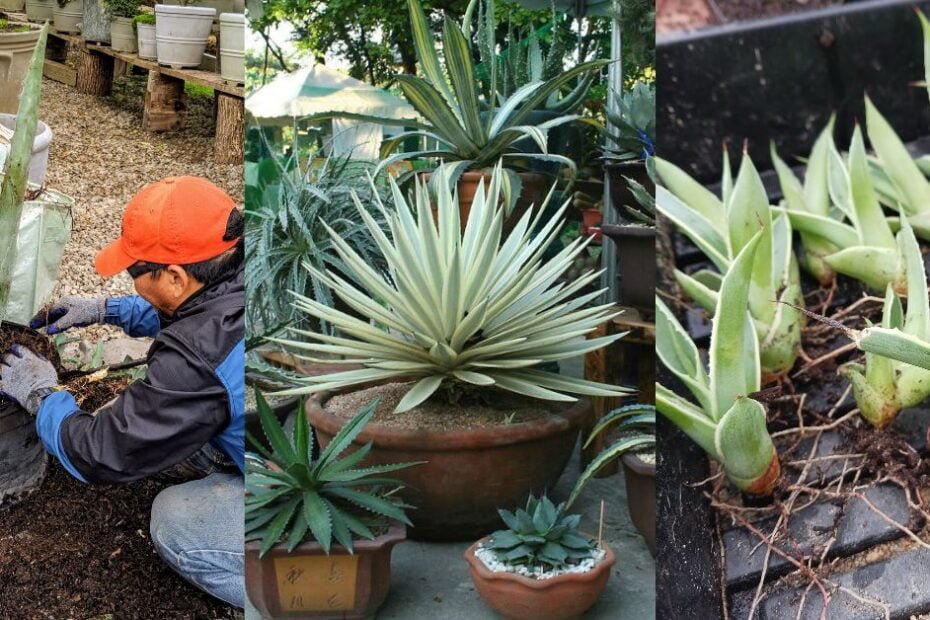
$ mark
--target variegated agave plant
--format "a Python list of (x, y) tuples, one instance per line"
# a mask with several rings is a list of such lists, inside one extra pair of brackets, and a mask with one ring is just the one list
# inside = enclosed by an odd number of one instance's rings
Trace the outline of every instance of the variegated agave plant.
[(930, 303), (921, 252), (911, 227), (904, 221), (904, 228), (898, 233), (897, 240), (906, 263), (908, 299), (906, 313), (902, 311), (902, 303), (889, 285), (886, 292), (882, 323), (878, 328), (870, 326), (860, 331), (847, 330), (848, 335), (866, 352), (864, 364), (850, 363), (841, 367), (840, 373), (851, 381), (857, 404), (862, 414), (872, 425), (881, 428), (890, 424), (901, 410), (916, 405), (930, 397)]
[(661, 361), (691, 391), (696, 403), (679, 396), (660, 383), (656, 385), (656, 408), (690, 437), (721, 465), (729, 478), (736, 486), (747, 493), (764, 496), (771, 494), (780, 474), (780, 463), (766, 424), (766, 413), (763, 405), (748, 396), (760, 388), (761, 374), (758, 342), (752, 318), (746, 308), (750, 291), (754, 256), (763, 246), (764, 232), (757, 232), (736, 257), (723, 279), (718, 295), (709, 352), (709, 369), (705, 368), (696, 347), (668, 307), (657, 296), (657, 352)]
[[(406, 411), (425, 401), (445, 383), (498, 388), (545, 400), (575, 401), (563, 392), (597, 396), (619, 396), (629, 392), (623, 388), (563, 376), (534, 368), (538, 364), (580, 355), (615, 341), (621, 334), (586, 340), (580, 338), (614, 315), (611, 304), (587, 307), (602, 291), (575, 296), (599, 277), (600, 272), (589, 272), (568, 285), (557, 280), (590, 241), (578, 239), (546, 262), (542, 255), (558, 234), (567, 202), (548, 221), (542, 222), (542, 207), (527, 212), (505, 239), (503, 235), (502, 170), (498, 163), (486, 190), (480, 185), (463, 232), (460, 225), (457, 195), (442, 178), (436, 197), (438, 227), (434, 219), (426, 186), (418, 183), (412, 206), (392, 181), (391, 185), (396, 209), (391, 213), (379, 200), (377, 207), (388, 221), (388, 236), (358, 200), (357, 208), (389, 266), (389, 275), (379, 273), (333, 232), (334, 249), (364, 287), (361, 291), (334, 272), (321, 273), (311, 265), (306, 266), (354, 310), (371, 320), (364, 321), (297, 294), (296, 307), (339, 328), (340, 333), (333, 336), (298, 330), (292, 332), (309, 340), (279, 340), (285, 345), (314, 352), (346, 356), (344, 363), (363, 364), (366, 368), (306, 378), (306, 386), (288, 391), (293, 394), (344, 388), (368, 382), (396, 378), (418, 379), (395, 410)], [(450, 174), (441, 167), (438, 174)]]
[(744, 154), (735, 184), (731, 175), (728, 157), (725, 153), (721, 199), (670, 162), (656, 158), (656, 169), (663, 185), (656, 188), (656, 205), (660, 212), (671, 220), (712, 262), (717, 271), (702, 270), (690, 275), (676, 270), (675, 277), (686, 293), (711, 314), (718, 306), (720, 288), (736, 257), (761, 228), (762, 232), (752, 271), (748, 302), (760, 343), (762, 371), (769, 374), (781, 374), (792, 368), (800, 346), (800, 313), (791, 306), (772, 302), (776, 300), (802, 305), (798, 266), (791, 247), (792, 231), (787, 215), (782, 213), (773, 218), (765, 188), (748, 154)]
[(773, 152), (773, 158), (784, 196), (784, 203), (793, 228), (800, 232), (806, 255), (806, 264), (822, 283), (828, 283), (834, 271), (858, 279), (876, 291), (884, 291), (889, 284), (903, 294), (906, 287), (904, 272), (894, 235), (873, 188), (862, 132), (858, 126), (854, 130), (847, 161), (838, 152), (831, 137), (832, 121), (817, 140), (809, 159), (803, 189), (789, 167)]

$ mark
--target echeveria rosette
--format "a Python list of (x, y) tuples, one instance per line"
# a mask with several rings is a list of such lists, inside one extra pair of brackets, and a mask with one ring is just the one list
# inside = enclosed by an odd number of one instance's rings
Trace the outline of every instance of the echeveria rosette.
[(697, 348), (668, 307), (657, 296), (656, 307), (657, 352), (661, 361), (692, 393), (693, 402), (656, 383), (656, 404), (658, 411), (667, 417), (717, 461), (733, 484), (746, 493), (762, 496), (771, 495), (780, 476), (780, 462), (766, 424), (766, 414), (764, 406), (748, 396), (760, 389), (761, 371), (758, 340), (748, 308), (748, 299), (755, 256), (759, 249), (764, 234), (760, 230), (743, 248), (722, 280), (715, 310), (709, 352), (709, 366), (706, 370)]

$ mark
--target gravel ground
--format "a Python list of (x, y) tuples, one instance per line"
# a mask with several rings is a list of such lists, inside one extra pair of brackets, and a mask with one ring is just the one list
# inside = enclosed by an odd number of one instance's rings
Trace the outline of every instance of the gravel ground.
[[(53, 297), (71, 294), (94, 296), (101, 295), (123, 295), (133, 293), (132, 282), (124, 273), (105, 281), (93, 269), (93, 259), (98, 250), (119, 236), (123, 207), (132, 195), (148, 183), (167, 176), (194, 175), (206, 177), (224, 189), (241, 205), (243, 191), (242, 166), (216, 165), (213, 159), (213, 101), (211, 96), (189, 97), (190, 112), (181, 131), (171, 134), (156, 134), (141, 129), (145, 75), (115, 79), (113, 96), (105, 98), (79, 94), (71, 87), (46, 79), (43, 84), (41, 119), (51, 127), (54, 134), (50, 152), (47, 185), (75, 198), (73, 232), (62, 259), (59, 284)], [(75, 336), (94, 339), (122, 334), (114, 328), (96, 326), (76, 331)]]

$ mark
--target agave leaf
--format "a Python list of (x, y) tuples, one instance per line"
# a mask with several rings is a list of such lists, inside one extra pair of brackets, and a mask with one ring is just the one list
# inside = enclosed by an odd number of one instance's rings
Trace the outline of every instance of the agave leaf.
[(279, 542), (301, 499), (295, 496), (283, 506), (271, 522), (263, 536), (263, 541), (260, 547), (259, 553), (260, 557), (269, 551), (273, 546)]
[(865, 246), (854, 246), (845, 248), (825, 258), (825, 262), (833, 269), (838, 272), (858, 279), (875, 291), (883, 291), (889, 283), (897, 283), (899, 274), (898, 265), (898, 252), (894, 249)]
[[(688, 205), (707, 221), (712, 229), (722, 238), (727, 234), (727, 215), (723, 203), (709, 190), (693, 179), (685, 172), (673, 164), (657, 156), (655, 160), (656, 171), (663, 184), (671, 194), (684, 200), (686, 196)], [(656, 189), (657, 206), (659, 206), (659, 185)]]
[(615, 460), (628, 452), (655, 446), (655, 436), (639, 435), (616, 441), (598, 454), (588, 465), (579, 478), (571, 494), (566, 502), (566, 506), (570, 507), (580, 494), (582, 488), (604, 465)]
[(748, 398), (742, 397), (737, 399), (722, 417), (718, 425), (715, 440), (718, 453), (730, 479), (740, 488), (744, 490), (751, 489), (768, 472), (772, 462), (777, 457), (774, 445), (767, 430), (765, 411), (761, 404)]
[(886, 172), (904, 199), (903, 208), (907, 214), (914, 214), (926, 211), (930, 202), (930, 184), (920, 171), (900, 139), (867, 96), (865, 100), (867, 126), (869, 138)]
[(679, 396), (658, 382), (656, 388), (656, 409), (670, 420), (713, 458), (717, 459), (717, 451), (715, 442), (716, 425), (703, 410)]
[(855, 214), (861, 245), (886, 248), (895, 248), (894, 237), (889, 227), (873, 190), (869, 173), (861, 130), (857, 125), (854, 131), (849, 153), (849, 166), (850, 194)]

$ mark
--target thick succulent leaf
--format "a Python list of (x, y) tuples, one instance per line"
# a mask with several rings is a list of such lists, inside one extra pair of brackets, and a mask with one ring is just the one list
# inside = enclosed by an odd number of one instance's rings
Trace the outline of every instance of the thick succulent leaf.
[(395, 409), (396, 413), (406, 412), (420, 404), (429, 398), (439, 387), (443, 381), (443, 377), (435, 375), (420, 379), (407, 393)]
[(656, 351), (661, 362), (685, 384), (704, 409), (712, 410), (709, 381), (697, 348), (671, 311), (660, 298), (656, 296)]
[(312, 476), (318, 477), (329, 468), (330, 464), (334, 464), (336, 460), (352, 443), (361, 432), (373, 416), (379, 403), (379, 399), (375, 399), (370, 402), (340, 429), (322, 452), (319, 458), (312, 468)]
[(903, 226), (897, 237), (900, 256), (904, 263), (907, 285), (907, 294), (908, 300), (905, 320), (904, 331), (925, 341), (930, 341), (930, 299), (928, 295), (927, 278), (921, 251), (913, 231), (906, 219), (902, 220)]
[(901, 140), (887, 121), (880, 113), (867, 96), (865, 100), (867, 129), (870, 141), (882, 163), (884, 169), (904, 199), (903, 207), (906, 213), (911, 214), (927, 211), (930, 207), (930, 184), (918, 168)]
[(690, 239), (694, 242), (719, 270), (725, 271), (729, 262), (726, 238), (719, 233), (713, 223), (694, 207), (694, 202), (686, 204), (670, 191), (661, 186), (656, 186), (656, 205), (658, 210), (669, 219)]
[(930, 343), (896, 329), (889, 329), (878, 327), (869, 327), (859, 332), (852, 334), (858, 347), (864, 351), (880, 355), (922, 368), (930, 370)]
[(887, 285), (891, 284), (899, 286), (898, 251), (893, 249), (869, 246), (850, 246), (824, 258), (826, 262), (833, 270), (861, 281), (874, 291), (884, 291)]
[(861, 245), (885, 248), (895, 248), (894, 237), (888, 225), (872, 186), (861, 129), (856, 125), (851, 143), (849, 157), (849, 171), (850, 195), (856, 216), (857, 229)]
[(825, 216), (829, 214), (830, 205), (829, 182), (829, 164), (831, 153), (835, 148), (832, 135), (835, 121), (835, 115), (831, 115), (830, 120), (821, 132), (815, 142), (807, 162), (803, 190), (803, 195), (806, 211)]
[(767, 429), (765, 410), (761, 404), (748, 398), (738, 398), (722, 417), (718, 425), (715, 440), (720, 460), (729, 478), (741, 489), (747, 489), (767, 472), (776, 454), (774, 445)]
[(296, 509), (301, 500), (301, 497), (294, 497), (284, 505), (280, 509), (265, 531), (263, 537), (258, 556), (262, 556), (281, 540), (282, 536)]
[(719, 291), (709, 288), (704, 282), (675, 269), (674, 276), (681, 287), (686, 297), (690, 298), (705, 310), (712, 314), (715, 310), (719, 302)]
[(395, 504), (387, 500), (372, 494), (349, 488), (337, 487), (326, 487), (325, 492), (328, 497), (337, 497), (348, 501), (374, 514), (383, 516), (400, 521), (408, 525), (412, 525), (403, 510)]
[(710, 455), (715, 458), (717, 453), (715, 443), (716, 424), (704, 410), (682, 398), (658, 382), (656, 388), (656, 409), (678, 427)]
[[(747, 337), (750, 332), (746, 327), (746, 322), (750, 320), (747, 305), (756, 253), (765, 247), (761, 242), (766, 232), (760, 231), (745, 244), (724, 278), (713, 322), (709, 355), (709, 373), (713, 408), (709, 414), (717, 421), (731, 406), (738, 396), (744, 396), (759, 389), (759, 376), (752, 372), (754, 365), (749, 358), (753, 348)], [(734, 202), (739, 195), (738, 180), (734, 192)]]
[(664, 187), (681, 202), (688, 205), (709, 223), (710, 228), (722, 238), (726, 235), (727, 227), (727, 218), (723, 202), (709, 190), (690, 176), (684, 171), (670, 162), (659, 157), (654, 157), (656, 172), (660, 178), (663, 185), (656, 187), (656, 200), (659, 207), (659, 187)]
[[(297, 462), (298, 458), (273, 412), (262, 394), (256, 390), (255, 394), (260, 421), (264, 433), (275, 454), (281, 461), (277, 464), (284, 469), (292, 463)], [(298, 411), (303, 411), (301, 405)]]
[(648, 448), (655, 448), (655, 436), (638, 435), (618, 440), (603, 450), (592, 460), (578, 479), (572, 492), (566, 502), (566, 506), (570, 507), (581, 492), (586, 483), (606, 464), (615, 460), (628, 452)]
[(817, 235), (839, 247), (851, 247), (859, 244), (859, 238), (856, 229), (849, 225), (838, 221), (830, 217), (790, 210), (786, 212), (792, 227), (802, 233), (813, 234)]

